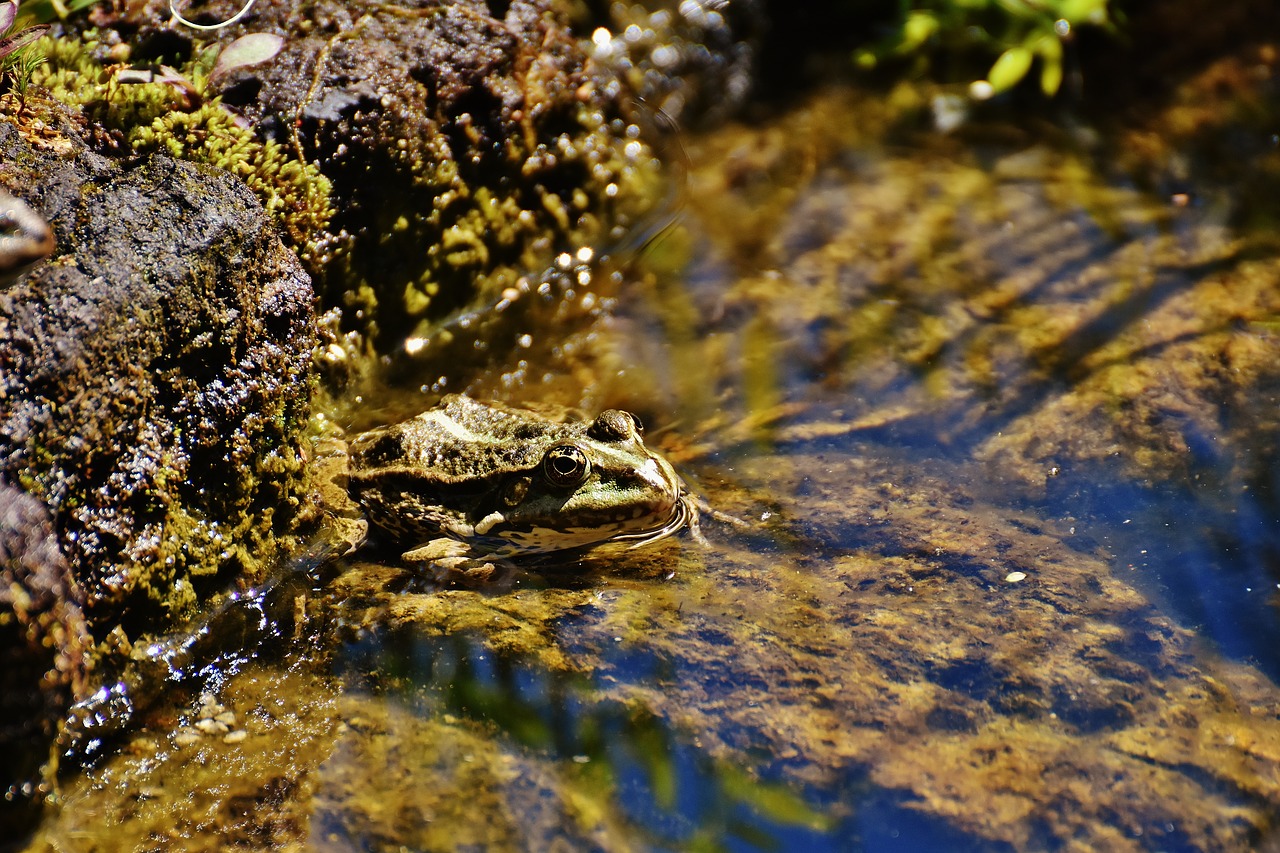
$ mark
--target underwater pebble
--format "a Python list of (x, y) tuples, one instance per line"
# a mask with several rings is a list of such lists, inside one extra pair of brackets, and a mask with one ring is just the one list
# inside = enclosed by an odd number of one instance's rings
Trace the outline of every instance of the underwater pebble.
[(182, 727), (174, 736), (174, 741), (178, 746), (183, 747), (192, 745), (200, 740), (202, 736), (200, 732), (190, 727)]
[(231, 729), (225, 724), (213, 719), (201, 719), (194, 724), (194, 728), (201, 733), (209, 735), (218, 734), (226, 734)]

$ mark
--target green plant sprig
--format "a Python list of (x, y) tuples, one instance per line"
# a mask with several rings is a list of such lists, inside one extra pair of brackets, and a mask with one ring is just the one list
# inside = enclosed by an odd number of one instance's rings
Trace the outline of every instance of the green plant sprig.
[(16, 29), (20, 10), (19, 0), (0, 0), (0, 84), (8, 83), (19, 98), (19, 113), (26, 108), (26, 93), (36, 70), (44, 61), (44, 55), (32, 46), (44, 36), (49, 28), (47, 24), (28, 25)]
[(1064, 44), (1071, 39), (1078, 28), (1085, 26), (1112, 28), (1114, 13), (1107, 0), (914, 0), (905, 8), (897, 31), (881, 45), (856, 52), (855, 64), (868, 69), (891, 57), (917, 57), (927, 63), (926, 51), (968, 42), (998, 53), (985, 78), (971, 82), (970, 95), (978, 101), (1006, 91), (1021, 83), (1038, 61), (1040, 90), (1050, 98), (1060, 90), (1064, 75)]

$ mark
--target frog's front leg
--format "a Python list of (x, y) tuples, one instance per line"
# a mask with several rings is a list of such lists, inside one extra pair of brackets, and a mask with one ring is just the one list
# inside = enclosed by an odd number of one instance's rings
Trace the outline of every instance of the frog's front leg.
[(475, 553), (467, 543), (454, 539), (439, 537), (400, 555), (404, 562), (420, 567), (421, 573), (428, 575), (437, 583), (442, 585), (467, 587), (490, 586), (511, 578), (515, 568), (509, 561)]

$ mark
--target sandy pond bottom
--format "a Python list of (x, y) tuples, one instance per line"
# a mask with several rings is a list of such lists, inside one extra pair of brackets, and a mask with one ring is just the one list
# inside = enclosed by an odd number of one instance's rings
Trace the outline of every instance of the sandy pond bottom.
[[(1231, 232), (1215, 210), (1177, 207), (1099, 179), (1079, 156), (1045, 147), (992, 150), (941, 142), (889, 153), (830, 116), (857, 114), (845, 96), (827, 96), (762, 128), (729, 130), (696, 145), (688, 226), (659, 247), (625, 308), (567, 346), (548, 372), (592, 377), (582, 401), (634, 408), (707, 499), (750, 525), (707, 524), (708, 548), (683, 540), (594, 560), (501, 592), (417, 591), (401, 569), (357, 561), (307, 607), (318, 616), (294, 648), (243, 663), (215, 683), (177, 695), (113, 756), (71, 780), (33, 849), (979, 849), (1229, 850), (1268, 844), (1280, 813), (1280, 629), (1276, 467), (1280, 261), (1263, 241)], [(532, 397), (564, 383), (531, 379), (508, 398)]]

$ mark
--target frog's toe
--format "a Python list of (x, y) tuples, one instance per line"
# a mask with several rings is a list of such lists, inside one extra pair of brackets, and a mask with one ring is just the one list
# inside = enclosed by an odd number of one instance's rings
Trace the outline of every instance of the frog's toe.
[(402, 554), (402, 560), (418, 565), (422, 573), (441, 586), (472, 588), (487, 587), (502, 583), (512, 575), (513, 568), (510, 563), (493, 557), (477, 556), (466, 543), (447, 537), (430, 541), (419, 547)]
[(491, 588), (504, 584), (514, 576), (514, 568), (511, 564), (498, 561), (485, 561), (468, 559), (437, 568), (437, 581), (445, 585), (470, 589), (481, 588)]

